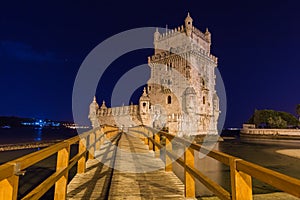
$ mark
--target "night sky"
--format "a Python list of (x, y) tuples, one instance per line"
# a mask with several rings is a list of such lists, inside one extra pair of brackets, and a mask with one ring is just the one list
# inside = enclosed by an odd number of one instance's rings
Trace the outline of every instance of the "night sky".
[[(227, 96), (227, 114), (225, 127), (239, 127), (248, 119), (255, 109), (272, 109), (286, 111), (295, 114), (296, 104), (300, 103), (299, 80), (300, 68), (299, 64), (300, 52), (300, 1), (271, 1), (267, 0), (237, 1), (204, 1), (196, 0), (164, 1), (97, 1), (2, 1), (0, 5), (0, 90), (1, 94), (0, 107), (0, 116), (14, 116), (44, 118), (56, 120), (72, 120), (72, 91), (75, 78), (80, 65), (91, 50), (108, 37), (126, 30), (139, 27), (165, 27), (174, 28), (183, 24), (188, 11), (194, 20), (193, 25), (204, 32), (207, 26), (212, 34), (212, 53), (219, 58), (218, 66), (225, 84)], [(152, 54), (152, 49), (121, 57), (111, 66), (111, 70), (118, 68), (124, 73), (134, 65), (147, 63), (147, 56)], [(99, 100), (109, 100), (109, 90), (96, 95)], [(113, 85), (121, 74), (117, 73), (108, 85)]]

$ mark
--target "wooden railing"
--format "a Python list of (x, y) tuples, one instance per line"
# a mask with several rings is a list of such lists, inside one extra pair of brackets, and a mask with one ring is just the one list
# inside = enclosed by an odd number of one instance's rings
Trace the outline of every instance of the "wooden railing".
[[(252, 178), (255, 178), (280, 190), (300, 198), (300, 180), (288, 176), (241, 159), (215, 150), (210, 150), (198, 144), (192, 143), (182, 138), (179, 138), (166, 132), (157, 130), (149, 127), (140, 126), (138, 127), (129, 128), (129, 132), (137, 134), (145, 143), (149, 145), (149, 149), (154, 150), (157, 157), (159, 156), (160, 149), (165, 148), (165, 160), (166, 164), (165, 171), (172, 171), (172, 161), (175, 161), (184, 168), (184, 174), (185, 196), (188, 197), (195, 197), (195, 179), (199, 180), (206, 187), (222, 200), (252, 200)], [(200, 151), (200, 148), (202, 153), (230, 167), (231, 192), (228, 191), (195, 168), (194, 163), (194, 151)], [(185, 146), (185, 151), (182, 159), (172, 151), (172, 147), (171, 140)], [(162, 144), (161, 140), (163, 137), (165, 141)]]
[[(77, 164), (77, 173), (83, 173), (85, 172), (87, 156), (89, 160), (94, 158), (95, 150), (100, 149), (101, 144), (104, 142), (104, 139), (111, 139), (117, 136), (119, 132), (118, 128), (106, 125), (99, 128), (86, 132), (43, 149), (6, 163), (0, 166), (0, 200), (7, 200), (20, 198), (23, 199), (40, 199), (51, 187), (55, 186), (54, 195), (54, 199), (59, 200), (66, 198), (67, 185), (69, 170)], [(47, 158), (57, 153), (56, 167), (56, 171), (40, 184), (23, 197), (18, 197), (19, 177), (20, 175), (24, 175), (26, 169)], [(78, 153), (70, 159), (70, 149), (73, 144), (78, 144)]]
[[(192, 143), (184, 139), (176, 137), (166, 132), (157, 130), (147, 127), (141, 126), (130, 128), (128, 132), (135, 133), (145, 141), (149, 148), (155, 151), (155, 155), (159, 157), (160, 150), (164, 148), (165, 152), (166, 171), (172, 171), (172, 162), (175, 161), (184, 168), (185, 197), (195, 197), (195, 179), (197, 179), (217, 196), (221, 199), (246, 200), (252, 199), (252, 177), (257, 179), (285, 192), (300, 198), (300, 180), (285, 175), (221, 152), (214, 150), (210, 150), (198, 144)], [(86, 160), (94, 158), (95, 150), (99, 149), (105, 138), (111, 139), (117, 137), (119, 132), (118, 128), (109, 126), (102, 126), (101, 128), (93, 130), (63, 141), (36, 152), (27, 155), (4, 164), (0, 166), (0, 200), (5, 200), (21, 198), (22, 199), (38, 199), (44, 195), (51, 187), (55, 186), (54, 195), (54, 199), (65, 199), (69, 170), (77, 164), (77, 173), (85, 173), (85, 168)], [(56, 171), (40, 184), (23, 197), (18, 197), (19, 176), (24, 174), (27, 168), (57, 153), (56, 167)], [(231, 187), (231, 192), (225, 190), (225, 189), (195, 168), (194, 163), (194, 151), (200, 151), (200, 148), (202, 153), (230, 167)], [(185, 151), (182, 158), (172, 152), (172, 140), (185, 146)], [(78, 153), (74, 156), (70, 158), (70, 149), (73, 144), (78, 144)]]

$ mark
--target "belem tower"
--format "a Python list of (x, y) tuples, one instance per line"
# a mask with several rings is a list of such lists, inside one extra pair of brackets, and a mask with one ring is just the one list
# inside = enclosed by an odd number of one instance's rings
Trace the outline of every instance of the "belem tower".
[(151, 70), (151, 76), (139, 100), (139, 104), (126, 106), (108, 108), (103, 100), (102, 106), (99, 106), (95, 97), (90, 106), (89, 118), (94, 128), (102, 124), (116, 125), (123, 128), (141, 125), (145, 125), (156, 128), (167, 128), (169, 132), (179, 136), (187, 136), (213, 134), (217, 134), (217, 123), (219, 116), (219, 99), (215, 89), (216, 82), (215, 69), (217, 66), (217, 57), (213, 56), (210, 51), (211, 45), (211, 34), (207, 28), (204, 33), (193, 26), (193, 20), (188, 12), (183, 25), (160, 34), (157, 29), (154, 33), (154, 55), (148, 57), (148, 64)]

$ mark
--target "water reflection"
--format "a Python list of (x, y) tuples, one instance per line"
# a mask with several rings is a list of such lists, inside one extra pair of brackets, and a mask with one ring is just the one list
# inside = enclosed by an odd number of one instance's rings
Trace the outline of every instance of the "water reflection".
[[(230, 168), (215, 160), (196, 151), (194, 153), (195, 162), (194, 164), (196, 169), (197, 169), (206, 176), (223, 187), (227, 190), (229, 190), (230, 186), (230, 182), (229, 169)], [(206, 188), (200, 181), (196, 180), (196, 195), (199, 196), (210, 196), (214, 194)], [(183, 181), (184, 181), (183, 167), (177, 163), (175, 161), (173, 164), (173, 170), (176, 175)], [(181, 145), (177, 144), (173, 144), (173, 151), (178, 155), (183, 155), (184, 151), (184, 147)], [(219, 143), (215, 144), (206, 144), (205, 146), (210, 149), (219, 150)], [(206, 145), (214, 145), (210, 147)]]
[(39, 128), (35, 128), (35, 134), (34, 141), (41, 141), (42, 139), (42, 127), (37, 127)]

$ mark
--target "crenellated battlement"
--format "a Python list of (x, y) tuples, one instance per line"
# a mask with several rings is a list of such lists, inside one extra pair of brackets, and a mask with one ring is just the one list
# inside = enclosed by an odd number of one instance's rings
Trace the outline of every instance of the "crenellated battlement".
[(179, 47), (171, 48), (170, 51), (159, 51), (154, 55), (148, 57), (148, 63), (155, 62), (157, 62), (164, 59), (171, 59), (177, 57), (175, 56), (179, 56), (184, 57), (184, 54), (187, 53), (191, 53), (196, 54), (200, 56), (201, 55), (212, 61), (216, 64), (218, 63), (218, 58), (215, 56), (206, 51), (198, 45), (194, 44), (190, 44), (192, 45), (183, 46)]
[[(186, 27), (185, 29), (184, 24), (173, 29), (167, 29), (165, 33), (159, 33), (159, 34), (156, 41), (158, 41), (158, 42), (162, 40), (168, 39), (177, 35), (180, 34), (186, 33)], [(206, 34), (202, 32), (194, 26), (192, 26), (192, 38), (198, 37), (207, 42), (208, 43), (210, 43), (211, 42), (209, 38), (208, 36), (207, 38), (207, 32)]]
[(183, 25), (181, 26), (176, 27), (178, 28), (171, 29), (167, 29), (166, 33), (159, 33), (157, 40), (158, 41), (162, 40), (167, 39), (174, 36), (175, 35), (183, 33), (185, 33), (185, 29)]
[(102, 107), (98, 110), (98, 116), (115, 116), (132, 115), (138, 115), (138, 111), (139, 111), (138, 105), (128, 105), (130, 106), (113, 107), (112, 108)]

